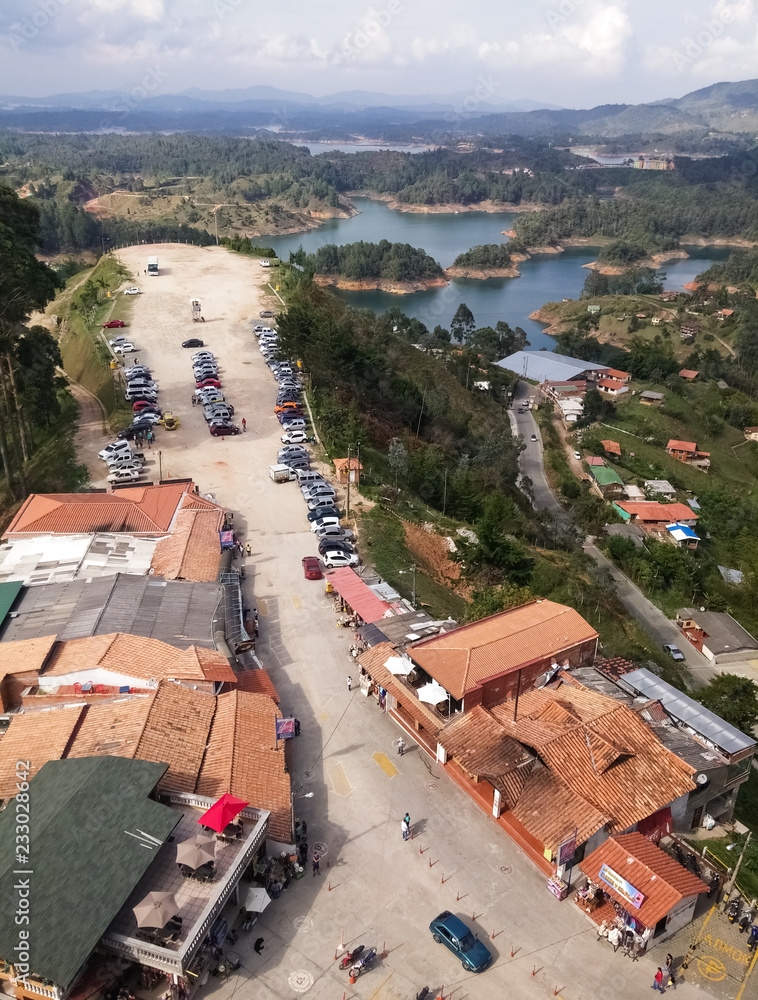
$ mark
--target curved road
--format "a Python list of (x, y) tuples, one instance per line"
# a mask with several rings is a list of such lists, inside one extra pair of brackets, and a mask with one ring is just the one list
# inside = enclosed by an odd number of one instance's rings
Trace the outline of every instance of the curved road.
[[(706, 658), (684, 639), (678, 626), (664, 615), (622, 571), (603, 555), (594, 543), (592, 536), (587, 536), (582, 548), (594, 561), (600, 575), (613, 581), (617, 596), (631, 616), (635, 618), (658, 644), (674, 644), (681, 649), (692, 677), (693, 685), (700, 688), (718, 673)], [(568, 515), (549, 487), (544, 471), (544, 454), (539, 427), (532, 413), (524, 405), (538, 390), (520, 380), (512, 409), (507, 410), (513, 434), (523, 437), (525, 448), (518, 459), (522, 477), (529, 477), (533, 485), (533, 505), (536, 510), (547, 510), (557, 518), (558, 523), (569, 524)], [(517, 412), (522, 406), (524, 413)]]

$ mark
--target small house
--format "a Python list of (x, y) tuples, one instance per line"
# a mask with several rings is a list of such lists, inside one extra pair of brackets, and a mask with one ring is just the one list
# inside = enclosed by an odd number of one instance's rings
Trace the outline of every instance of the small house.
[(611, 440), (603, 440), (601, 443), (606, 453), (610, 455), (621, 456), (621, 447), (619, 443)]
[(653, 316), (651, 320), (651, 324), (654, 326), (659, 326), (662, 322), (662, 317), (658, 316)]
[(337, 476), (338, 483), (344, 485), (348, 482), (357, 486), (360, 480), (360, 473), (363, 467), (357, 457), (348, 458), (339, 458), (333, 460)]
[(601, 311), (600, 305), (592, 304), (587, 306), (587, 312), (591, 315), (599, 315)]
[(555, 404), (564, 423), (573, 423), (580, 419), (583, 415), (583, 400), (579, 398), (558, 399)]
[(698, 332), (698, 325), (691, 323), (683, 323), (680, 329), (680, 337), (683, 342), (692, 342), (695, 338)]
[(595, 456), (590, 456), (585, 459), (586, 463), (589, 467), (598, 466), (602, 466), (606, 463), (604, 461), (601, 457)]
[(604, 466), (590, 466), (590, 475), (592, 482), (592, 487), (597, 494), (603, 499), (613, 496), (621, 496), (624, 490), (624, 483), (614, 469)]
[(610, 368), (607, 373), (607, 377), (623, 383), (629, 383), (631, 380), (631, 374), (623, 371)]
[(717, 315), (720, 320), (724, 320), (730, 318), (734, 315), (734, 309), (726, 308), (728, 309), (722, 309), (717, 312)]
[(648, 493), (662, 496), (668, 500), (674, 500), (676, 495), (676, 491), (672, 484), (666, 480), (649, 480), (644, 482), (644, 488)]
[(677, 374), (682, 378), (689, 382), (693, 382), (698, 376), (700, 372), (692, 370), (683, 369)]
[(660, 406), (666, 396), (662, 393), (647, 390), (640, 393), (639, 400), (642, 405), (653, 406)]
[(693, 550), (697, 549), (700, 539), (692, 528), (686, 525), (675, 522), (670, 524), (666, 525), (666, 529), (672, 542), (679, 547), (685, 547)]
[(597, 382), (597, 387), (598, 391), (606, 395), (615, 396), (628, 392), (628, 387), (624, 382), (611, 378), (600, 378)]
[(628, 484), (624, 486), (623, 492), (626, 498), (633, 501), (645, 500), (646, 498), (644, 491), (639, 487), (633, 484)]
[(681, 462), (705, 469), (710, 468), (710, 453), (699, 451), (696, 442), (678, 441), (680, 440), (670, 439), (666, 447), (667, 453)]
[(743, 432), (746, 440), (753, 441), (758, 441), (758, 427), (746, 427)]
[(682, 608), (677, 611), (676, 622), (690, 642), (712, 662), (718, 664), (738, 663), (755, 659), (758, 654), (758, 641), (729, 614), (705, 611), (694, 608)]

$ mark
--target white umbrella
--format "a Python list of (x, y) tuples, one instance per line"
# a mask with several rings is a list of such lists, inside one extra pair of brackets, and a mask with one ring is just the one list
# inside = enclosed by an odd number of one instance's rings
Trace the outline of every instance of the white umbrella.
[(243, 901), (244, 909), (256, 912), (263, 912), (272, 900), (265, 888), (259, 887), (250, 887), (247, 892)]
[(393, 675), (397, 675), (406, 676), (412, 672), (414, 668), (414, 664), (407, 657), (390, 656), (384, 665)]
[(165, 927), (168, 921), (178, 913), (179, 905), (175, 894), (170, 892), (152, 891), (139, 903), (133, 909), (137, 922), (137, 926), (141, 928), (155, 928), (159, 929)]
[(434, 705), (447, 700), (449, 696), (447, 691), (436, 682), (432, 682), (424, 685), (418, 689), (416, 693), (419, 700)]

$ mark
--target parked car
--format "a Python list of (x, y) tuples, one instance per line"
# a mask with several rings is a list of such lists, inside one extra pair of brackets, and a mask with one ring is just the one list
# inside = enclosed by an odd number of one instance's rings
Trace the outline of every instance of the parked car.
[(302, 420), (304, 426), (305, 420), (305, 414), (300, 410), (289, 410), (282, 413), (276, 414), (278, 421), (282, 426), (283, 430), (287, 430), (296, 429), (296, 428), (289, 426), (293, 420)]
[(492, 956), (489, 950), (472, 932), (465, 923), (449, 911), (445, 910), (430, 922), (429, 928), (435, 942), (442, 943), (459, 958), (465, 971), (477, 973), (485, 970), (492, 961)]
[(308, 441), (309, 437), (305, 431), (299, 429), (286, 432), (281, 437), (281, 443), (288, 444), (303, 443)]
[(109, 474), (106, 478), (108, 483), (115, 484), (133, 482), (144, 476), (144, 470), (135, 470), (117, 469)]
[(157, 394), (155, 391), (141, 390), (128, 390), (125, 394), (125, 399), (130, 402), (139, 401), (146, 401), (152, 403), (157, 403)]
[(117, 440), (109, 444), (97, 454), (102, 461), (108, 461), (112, 458), (118, 456), (123, 457), (126, 455), (131, 456), (132, 452), (128, 442), (121, 440)]
[(307, 481), (300, 483), (302, 495), (305, 496), (314, 488), (319, 486), (330, 485), (318, 472), (315, 475), (307, 477)]
[(210, 407), (204, 408), (204, 416), (207, 422), (217, 421), (230, 422), (233, 415), (233, 408), (228, 407), (221, 405), (215, 405)]
[(190, 357), (193, 362), (200, 360), (208, 359), (211, 360), (215, 360), (215, 356), (212, 351), (205, 350), (197, 352)]
[(316, 536), (319, 540), (330, 538), (335, 541), (350, 541), (352, 545), (353, 533), (348, 529), (343, 529), (342, 527), (333, 525), (321, 528), (315, 532)]
[(346, 554), (350, 554), (354, 551), (352, 545), (345, 540), (335, 538), (329, 535), (325, 535), (320, 538), (318, 546), (318, 551), (321, 556), (328, 551), (340, 551)]
[(308, 458), (296, 457), (282, 458), (279, 464), (285, 465), (294, 470), (308, 470), (310, 467), (310, 462)]
[(321, 520), (323, 518), (335, 517), (339, 526), (340, 514), (339, 509), (333, 504), (328, 507), (321, 507), (308, 512), (307, 517), (309, 521), (314, 522)]
[(136, 472), (143, 475), (144, 463), (133, 459), (131, 460), (123, 460), (109, 464), (108, 468), (110, 473), (119, 471)]
[(162, 414), (151, 409), (145, 410), (144, 409), (134, 416), (133, 424), (144, 423), (151, 425), (158, 423), (162, 418)]
[(323, 574), (322, 574), (318, 558), (313, 556), (307, 556), (302, 559), (302, 563), (305, 579), (312, 580), (317, 580), (322, 579)]
[(133, 413), (146, 412), (156, 412), (161, 413), (158, 407), (145, 401), (136, 401), (133, 405)]
[(136, 286), (133, 286), (124, 290), (123, 294), (128, 295), (137, 295), (141, 294), (140, 288)]
[(143, 376), (149, 378), (151, 377), (151, 371), (148, 367), (143, 365), (133, 364), (133, 365), (124, 369), (124, 377), (129, 381), (139, 376)]
[(532, 442), (536, 442), (538, 440), (536, 434), (532, 434), (530, 439)]
[(293, 401), (286, 401), (281, 404), (277, 403), (274, 409), (275, 413), (285, 412), (294, 409), (298, 409), (297, 403)]
[(314, 533), (319, 530), (319, 529), (328, 525), (339, 525), (340, 521), (339, 516), (323, 514), (319, 516), (319, 518), (314, 520), (311, 525), (311, 532)]
[(184, 348), (188, 348), (203, 347), (204, 343), (202, 339), (196, 338), (190, 338), (190, 339), (183, 341), (181, 346)]
[(328, 507), (335, 507), (334, 498), (329, 496), (325, 496), (323, 497), (317, 497), (307, 502), (308, 510), (313, 511), (319, 509), (325, 509)]
[(217, 378), (207, 377), (196, 382), (196, 388), (205, 388), (209, 387), (216, 388), (221, 388), (221, 382)]
[(240, 433), (240, 428), (233, 424), (224, 422), (222, 423), (210, 423), (210, 434), (213, 436), (219, 436), (236, 435)]
[(137, 349), (133, 343), (127, 341), (113, 346), (113, 354), (122, 355), (130, 353), (135, 353)]
[(307, 492), (303, 493), (303, 498), (306, 503), (309, 503), (315, 500), (320, 500), (327, 501), (333, 506), (335, 502), (336, 492), (333, 488), (327, 486), (324, 488), (314, 488)]
[(151, 422), (145, 421), (140, 421), (125, 428), (117, 434), (119, 439), (130, 441), (137, 437), (140, 432), (144, 433), (152, 429), (153, 425)]
[(218, 366), (214, 363), (210, 362), (200, 364), (200, 363), (193, 365), (193, 372), (196, 377), (208, 376), (217, 377), (219, 373)]
[(581, 455), (578, 451), (574, 451), (573, 454), (574, 459), (578, 461), (581, 461)]
[(684, 661), (685, 658), (679, 647), (673, 644), (664, 644), (663, 648), (676, 662)]
[(353, 567), (358, 565), (360, 561), (357, 553), (346, 553), (333, 548), (325, 550), (322, 556), (322, 560), (325, 567), (329, 569), (349, 567)]
[(102, 328), (105, 329), (126, 328), (126, 324), (123, 320), (117, 319), (107, 321), (102, 324)]

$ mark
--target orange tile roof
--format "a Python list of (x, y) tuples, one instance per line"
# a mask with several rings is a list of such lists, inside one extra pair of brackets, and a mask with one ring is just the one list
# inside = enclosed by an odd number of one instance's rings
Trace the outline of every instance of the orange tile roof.
[(621, 455), (621, 448), (619, 443), (611, 440), (604, 440), (600, 442), (603, 446), (606, 452), (612, 454)]
[(196, 783), (203, 760), (217, 701), (213, 695), (196, 692), (177, 684), (164, 681), (154, 695), (146, 723), (134, 755), (137, 759), (168, 763), (169, 769), (163, 776), (159, 784), (161, 788), (188, 792), (196, 791)]
[(38, 638), (0, 643), (0, 678), (7, 674), (26, 673), (34, 673), (41, 670), (56, 642), (56, 636), (52, 635)]
[(679, 376), (688, 379), (694, 379), (699, 375), (698, 371), (683, 369), (679, 372)]
[(357, 457), (352, 457), (348, 460), (347, 458), (340, 458), (332, 460), (336, 470), (341, 472), (348, 468), (348, 461), (350, 470), (362, 470), (364, 466), (360, 462)]
[(612, 378), (602, 378), (598, 380), (598, 385), (599, 385), (605, 388), (619, 390), (617, 389), (626, 388), (625, 382)]
[(584, 843), (607, 824), (609, 817), (586, 800), (549, 768), (544, 766), (536, 766), (531, 774), (517, 800), (511, 808), (514, 817), (545, 847), (555, 852), (562, 843), (576, 832), (578, 844)]
[[(155, 639), (122, 633), (112, 633), (56, 643), (48, 662), (40, 676), (40, 681), (89, 669), (99, 668), (143, 680), (177, 679), (186, 680), (218, 680), (233, 681), (237, 678), (224, 656), (215, 651), (192, 646), (182, 650)], [(27, 640), (22, 642), (35, 643), (40, 640)]]
[(557, 688), (526, 691), (519, 700), (517, 721), (513, 721), (514, 701), (509, 701), (490, 710), (506, 734), (534, 749), (551, 770), (578, 796), (608, 817), (611, 832), (627, 829), (692, 790), (694, 769), (666, 748), (633, 710), (624, 704), (581, 686), (574, 680), (572, 684), (560, 683)]
[(81, 722), (67, 756), (73, 758), (108, 755), (133, 758), (152, 708), (156, 692), (146, 696), (102, 704), (86, 703)]
[(641, 521), (670, 523), (683, 520), (697, 520), (699, 515), (688, 506), (681, 503), (662, 504), (655, 501), (641, 501), (635, 502), (615, 501), (616, 505), (632, 516), (637, 516)]
[[(709, 887), (638, 831), (609, 838), (579, 864), (582, 871), (594, 882), (598, 883), (619, 903), (641, 921), (645, 927), (652, 928), (684, 898), (707, 892)], [(644, 895), (644, 899), (639, 909), (634, 906), (598, 876), (603, 865), (607, 865), (610, 869)]]
[(282, 714), (269, 696), (241, 691), (235, 691), (218, 696), (216, 713), (210, 731), (206, 753), (198, 775), (195, 792), (213, 797), (227, 791), (271, 812), (268, 835), (272, 840), (291, 844), (290, 781), (285, 762), (284, 741), (276, 741), (275, 725)]
[(427, 705), (419, 701), (409, 688), (405, 687), (384, 665), (389, 656), (397, 655), (396, 647), (388, 642), (379, 643), (367, 650), (358, 657), (358, 661), (376, 683), (387, 691), (401, 703), (402, 709), (424, 728), (426, 732), (435, 737), (439, 731), (441, 723), (438, 715)]
[(18, 760), (28, 762), (29, 781), (48, 760), (58, 760), (65, 756), (66, 749), (84, 710), (82, 706), (45, 712), (16, 714), (12, 718), (7, 731), (0, 742), (0, 799), (15, 797), (18, 791), (16, 774)]
[(154, 486), (138, 486), (122, 489), (112, 493), (30, 494), (2, 537), (10, 537), (21, 533), (36, 534), (64, 534), (98, 532), (122, 532), (142, 534), (164, 533), (170, 529), (182, 497), (194, 488), (191, 482), (178, 482)]
[(237, 675), (237, 686), (238, 690), (269, 695), (278, 706), (280, 700), (278, 693), (273, 682), (265, 669), (244, 670)]
[(222, 508), (194, 494), (186, 494), (176, 517), (171, 534), (159, 540), (154, 551), (151, 566), (153, 574), (169, 579), (182, 579), (196, 582), (215, 581), (218, 577), (220, 554), (219, 532), (223, 526), (224, 514)]
[(479, 705), (459, 716), (438, 734), (438, 741), (446, 750), (449, 756), (475, 778), (501, 776), (518, 769), (534, 758), (522, 745), (511, 738), (504, 736), (502, 727), (488, 711)]
[(690, 442), (670, 439), (666, 447), (670, 450), (675, 450), (691, 452), (697, 452), (697, 446), (696, 442)]
[(629, 373), (611, 368), (608, 371), (608, 376), (614, 379), (618, 379), (623, 380), (631, 378)]
[(414, 643), (407, 649), (410, 657), (457, 699), (476, 689), (486, 680), (547, 657), (560, 655), (563, 651), (585, 641), (597, 638), (598, 634), (574, 609), (548, 600), (539, 600), (489, 617), (428, 639)]

